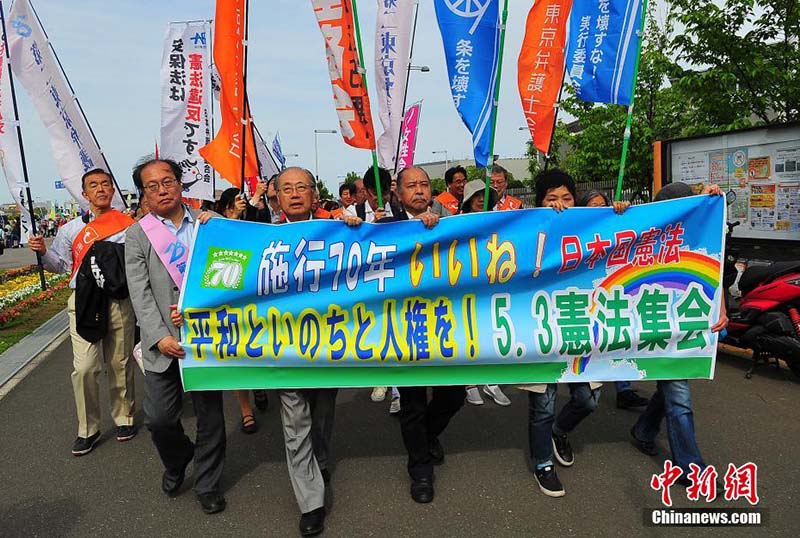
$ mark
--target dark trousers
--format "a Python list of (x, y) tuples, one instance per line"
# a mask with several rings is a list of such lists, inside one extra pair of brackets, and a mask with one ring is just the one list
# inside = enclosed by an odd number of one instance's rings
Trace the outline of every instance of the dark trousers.
[[(147, 372), (145, 376), (145, 390), (144, 409), (147, 425), (152, 435), (153, 442), (166, 469), (175, 472), (191, 457), (192, 443), (185, 433), (181, 422), (183, 390), (177, 360), (173, 360), (169, 368), (163, 373)], [(207, 494), (219, 491), (219, 485), (222, 473), (226, 446), (226, 435), (224, 421), (222, 391), (197, 391), (190, 394), (197, 419), (197, 433), (194, 450), (194, 490), (196, 494)]]
[(578, 424), (596, 409), (600, 394), (600, 389), (591, 390), (589, 383), (569, 383), (570, 399), (556, 418), (555, 412), (557, 389), (557, 384), (548, 384), (544, 393), (528, 392), (529, 410), (528, 414), (529, 446), (530, 454), (534, 465), (552, 463), (553, 452), (552, 439), (552, 434), (563, 435), (572, 432)]
[(400, 387), (401, 414), (400, 418), (402, 437), (408, 453), (408, 471), (412, 479), (429, 478), (433, 477), (433, 467), (430, 454), (430, 445), (444, 431), (450, 420), (464, 404), (465, 395), (463, 386), (442, 386), (433, 388), (431, 401), (427, 401), (427, 387)]

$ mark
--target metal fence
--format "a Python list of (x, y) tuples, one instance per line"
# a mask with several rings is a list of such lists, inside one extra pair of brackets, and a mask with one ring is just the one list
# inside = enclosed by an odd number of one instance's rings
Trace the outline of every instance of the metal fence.
[[(616, 179), (607, 181), (587, 182), (578, 183), (578, 196), (589, 191), (594, 190), (600, 191), (607, 195), (610, 199), (614, 198), (617, 183)], [(634, 205), (650, 202), (651, 198), (650, 186), (645, 187), (622, 189), (622, 199), (629, 201)], [(535, 207), (535, 190), (531, 188), (526, 187), (522, 188), (507, 189), (508, 194), (522, 200), (524, 207)]]

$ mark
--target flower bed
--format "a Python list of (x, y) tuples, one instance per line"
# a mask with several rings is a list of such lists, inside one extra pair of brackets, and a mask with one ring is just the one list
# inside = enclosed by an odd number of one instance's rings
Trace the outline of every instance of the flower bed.
[(19, 272), (16, 277), (0, 282), (0, 327), (12, 321), (24, 311), (54, 297), (54, 292), (65, 288), (69, 282), (69, 275), (59, 275), (46, 273), (46, 279), (48, 286), (47, 291), (41, 291), (40, 278), (38, 273), (26, 274)]
[(4, 271), (0, 272), (0, 284), (7, 282), (21, 276), (24, 276), (36, 273), (38, 270), (38, 266), (34, 264), (29, 266), (11, 269)]

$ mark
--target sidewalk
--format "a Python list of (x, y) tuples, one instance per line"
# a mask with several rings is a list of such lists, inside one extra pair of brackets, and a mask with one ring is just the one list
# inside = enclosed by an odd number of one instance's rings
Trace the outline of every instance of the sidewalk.
[(13, 346), (0, 355), (0, 400), (4, 397), (21, 379), (25, 375), (24, 368), (34, 362), (40, 354), (53, 344), (55, 344), (66, 335), (68, 338), (69, 320), (67, 310), (64, 309)]

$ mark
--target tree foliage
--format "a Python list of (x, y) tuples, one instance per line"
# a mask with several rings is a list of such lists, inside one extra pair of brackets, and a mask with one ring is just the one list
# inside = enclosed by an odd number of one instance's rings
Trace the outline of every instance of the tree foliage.
[[(672, 0), (665, 3), (667, 10), (665, 20), (658, 20), (656, 2), (650, 4), (641, 55), (625, 181), (627, 188), (649, 184), (652, 173), (652, 145), (653, 141), (703, 134), (711, 134), (753, 125), (798, 120), (800, 115), (800, 3), (796, 0), (729, 0), (722, 5), (716, 0)], [(571, 86), (566, 83), (561, 102), (562, 111), (576, 118), (580, 127), (574, 135), (570, 133), (561, 119), (555, 131), (549, 166), (566, 169), (579, 181), (615, 180), (618, 175), (627, 108), (614, 105), (597, 105), (578, 100)], [(529, 143), (530, 170), (532, 178), (541, 168)]]

